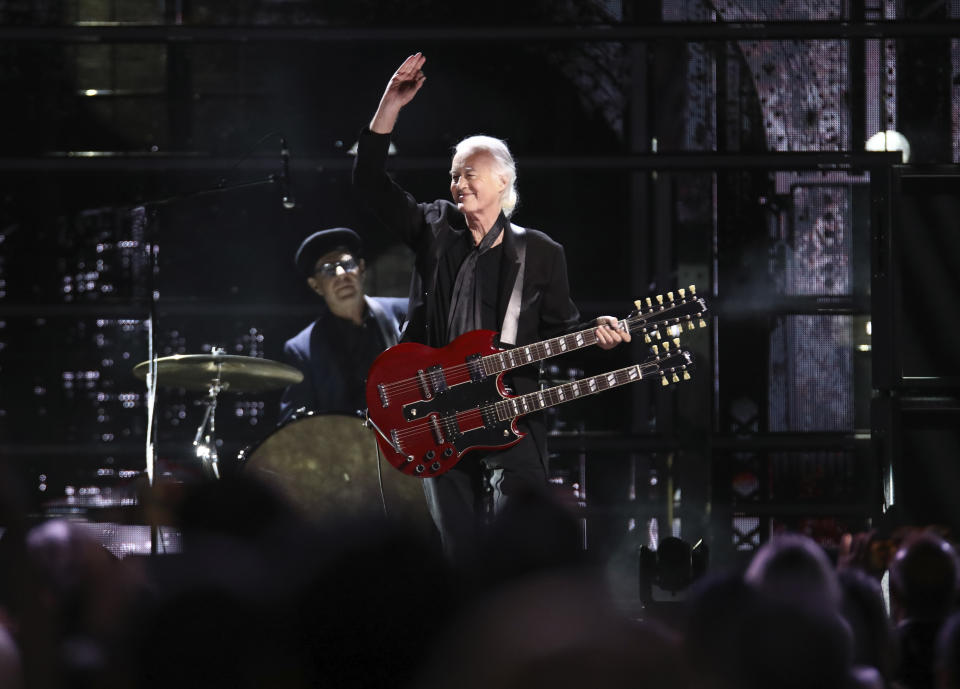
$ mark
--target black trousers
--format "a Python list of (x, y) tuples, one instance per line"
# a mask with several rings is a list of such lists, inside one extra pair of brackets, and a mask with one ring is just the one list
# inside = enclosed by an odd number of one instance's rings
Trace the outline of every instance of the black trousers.
[(547, 485), (543, 459), (532, 435), (528, 433), (517, 445), (504, 450), (490, 452), (478, 451), (469, 453), (449, 471), (437, 477), (424, 479), (424, 490), (429, 511), (440, 533), (445, 553), (454, 565), (468, 567), (474, 562), (483, 530), (511, 498), (529, 492), (546, 492)]

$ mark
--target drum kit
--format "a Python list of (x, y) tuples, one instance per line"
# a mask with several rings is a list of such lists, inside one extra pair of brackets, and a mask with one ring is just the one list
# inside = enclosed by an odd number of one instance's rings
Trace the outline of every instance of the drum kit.
[[(429, 520), (421, 483), (402, 475), (380, 457), (373, 433), (358, 416), (339, 414), (321, 414), (301, 410), (258, 443), (241, 450), (238, 459), (239, 468), (278, 488), (306, 517), (321, 520), (385, 513), (426, 528)], [(154, 359), (154, 384), (205, 394), (203, 418), (193, 440), (194, 453), (211, 479), (220, 478), (215, 422), (218, 397), (224, 393), (254, 394), (279, 389), (303, 381), (303, 373), (293, 366), (262, 358), (226, 354), (223, 349), (215, 348), (208, 354), (181, 354)], [(132, 371), (138, 378), (147, 381), (151, 363), (149, 359), (136, 365)]]

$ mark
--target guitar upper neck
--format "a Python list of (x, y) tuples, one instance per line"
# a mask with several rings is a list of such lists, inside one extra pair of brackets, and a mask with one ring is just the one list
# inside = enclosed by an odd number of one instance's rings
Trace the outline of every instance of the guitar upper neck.
[[(493, 375), (568, 352), (594, 345), (597, 341), (596, 326), (532, 344), (516, 347), (485, 356), (481, 360), (486, 375)], [(653, 334), (660, 340), (660, 328), (686, 321), (690, 329), (694, 328), (693, 320), (698, 318), (702, 328), (703, 324), (701, 317), (706, 308), (704, 301), (694, 296), (686, 297), (674, 302), (671, 292), (669, 303), (652, 304), (648, 298), (648, 305), (643, 312), (635, 312), (626, 318), (618, 322), (618, 326), (631, 332), (640, 329)]]
[(483, 357), (482, 361), (486, 375), (493, 375), (525, 365), (541, 361), (545, 359), (592, 345), (597, 342), (595, 328), (591, 328), (528, 345), (520, 346)]

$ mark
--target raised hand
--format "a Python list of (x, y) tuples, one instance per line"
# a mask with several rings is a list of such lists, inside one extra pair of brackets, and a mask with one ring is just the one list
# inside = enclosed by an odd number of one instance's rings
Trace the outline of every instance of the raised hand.
[(390, 79), (381, 98), (379, 106), (370, 124), (370, 130), (379, 133), (390, 133), (394, 126), (400, 109), (410, 102), (422, 86), (426, 78), (422, 71), (426, 58), (419, 52), (408, 57), (400, 66)]

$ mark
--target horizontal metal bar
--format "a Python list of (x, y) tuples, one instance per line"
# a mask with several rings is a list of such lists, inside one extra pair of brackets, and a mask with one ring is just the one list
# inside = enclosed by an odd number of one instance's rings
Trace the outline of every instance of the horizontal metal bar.
[(654, 435), (607, 432), (565, 432), (549, 434), (548, 446), (551, 451), (584, 451), (617, 450), (635, 452), (655, 452), (702, 449), (746, 452), (791, 450), (804, 451), (856, 450), (868, 447), (871, 440), (869, 432), (841, 433), (772, 433), (745, 435), (719, 435), (688, 437), (667, 437)]
[[(899, 165), (902, 161), (900, 152), (782, 152), (755, 154), (738, 154), (707, 152), (687, 152), (660, 154), (618, 154), (579, 156), (518, 156), (517, 163), (522, 170), (600, 170), (619, 171), (630, 170), (689, 171), (739, 170), (746, 168), (777, 170), (810, 170), (814, 171), (863, 170)], [(0, 172), (23, 171), (105, 172), (160, 171), (196, 172), (231, 171), (236, 175), (237, 163), (235, 158), (207, 157), (197, 153), (133, 153), (93, 151), (55, 153), (33, 157), (16, 157), (0, 158)], [(301, 172), (346, 171), (352, 168), (353, 158), (345, 155), (334, 157), (291, 158), (289, 166)], [(390, 161), (389, 167), (395, 170), (432, 171), (448, 169), (448, 157), (401, 157)], [(280, 166), (279, 158), (265, 157), (245, 160), (242, 164), (244, 171), (277, 170)]]
[[(43, 304), (21, 304), (0, 302), (0, 317), (66, 317), (75, 318), (84, 316), (93, 317), (106, 317), (124, 319), (146, 319), (148, 306), (146, 300), (131, 299), (127, 304), (86, 302), (70, 304), (47, 303)], [(227, 317), (244, 316), (267, 316), (316, 317), (319, 308), (315, 305), (224, 303), (211, 301), (203, 302), (161, 302), (158, 307), (158, 314), (160, 318), (175, 315), (215, 315)]]
[(851, 295), (797, 296), (783, 295), (763, 295), (759, 294), (746, 298), (729, 298), (725, 299), (714, 296), (711, 301), (712, 316), (723, 318), (737, 318), (737, 319), (784, 315), (871, 315), (871, 305), (869, 296)]
[(34, 457), (47, 457), (53, 459), (82, 456), (99, 457), (145, 455), (145, 448), (143, 444), (129, 443), (108, 444), (104, 443), (8, 443), (0, 444), (0, 454), (6, 462), (19, 458)]
[(283, 43), (297, 42), (320, 43), (371, 42), (380, 44), (394, 42), (430, 44), (472, 41), (499, 43), (523, 42), (615, 42), (673, 40), (686, 42), (705, 41), (778, 40), (816, 39), (947, 38), (960, 36), (960, 20), (924, 21), (881, 20), (877, 21), (826, 21), (678, 22), (644, 25), (491, 26), (451, 27), (404, 26), (396, 27), (305, 26), (186, 26), (113, 23), (44, 27), (0, 27), (0, 41), (25, 41), (99, 43)]
[[(751, 318), (781, 315), (870, 315), (869, 298), (856, 296), (839, 297), (835, 296), (776, 296), (762, 302), (719, 298), (713, 296), (708, 316), (724, 318)], [(127, 300), (119, 300), (114, 297), (110, 301), (62, 303), (18, 303), (14, 301), (0, 301), (0, 317), (39, 317), (80, 316), (124, 318), (144, 318), (149, 305), (146, 298), (131, 297)], [(315, 316), (318, 311), (317, 305), (280, 303), (241, 303), (210, 300), (161, 300), (157, 307), (159, 316), (175, 315), (272, 316)], [(633, 305), (628, 302), (604, 301), (577, 302), (584, 314), (618, 312)]]
[[(686, 438), (610, 432), (550, 433), (548, 442), (551, 451), (575, 450), (584, 449), (588, 451), (617, 449), (642, 452), (669, 451), (710, 447), (714, 449), (751, 451), (796, 449), (803, 450), (851, 450), (866, 446), (870, 441), (870, 433), (770, 433), (745, 436), (719, 435)], [(145, 450), (140, 443), (6, 443), (0, 445), (0, 456), (11, 458), (19, 456), (113, 456), (142, 454)]]
[(880, 511), (879, 501), (875, 506), (863, 501), (858, 503), (758, 503), (754, 504), (738, 502), (724, 508), (732, 511), (734, 517), (768, 517), (837, 516), (871, 516)]

